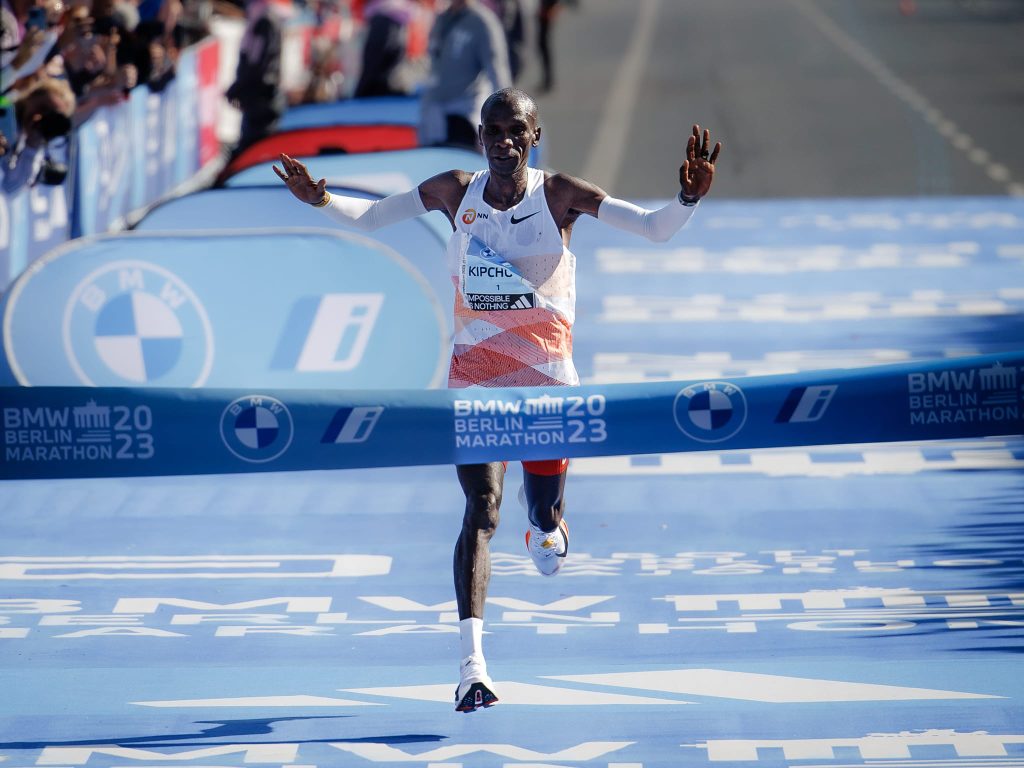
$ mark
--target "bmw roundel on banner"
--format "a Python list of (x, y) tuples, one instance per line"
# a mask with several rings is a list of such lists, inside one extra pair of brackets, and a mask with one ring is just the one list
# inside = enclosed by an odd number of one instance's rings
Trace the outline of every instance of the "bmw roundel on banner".
[(728, 440), (742, 429), (747, 417), (747, 402), (742, 390), (734, 384), (718, 381), (691, 385), (680, 391), (674, 403), (674, 418), (679, 429), (690, 438), (705, 443), (715, 443)]
[(437, 387), (443, 382), (449, 342), (448, 324), (437, 294), (417, 269), (391, 247), (369, 238), (343, 232), (297, 228), (206, 233), (132, 234), (85, 239), (52, 252), (15, 282), (2, 307), (6, 370), (0, 370), (0, 385), (319, 388), (344, 389), (358, 388)]
[(291, 444), (294, 432), (292, 417), (286, 405), (278, 399), (263, 395), (251, 395), (235, 399), (225, 409), (221, 418), (221, 435), (225, 445), (232, 454), (246, 462), (259, 463), (272, 461), (286, 451)]
[(214, 339), (206, 311), (190, 287), (170, 271), (142, 261), (117, 261), (108, 264), (88, 275), (76, 285), (65, 307), (61, 340), (69, 363), (81, 382), (89, 385), (112, 386), (158, 384), (164, 386), (201, 386), (209, 375), (214, 356)]

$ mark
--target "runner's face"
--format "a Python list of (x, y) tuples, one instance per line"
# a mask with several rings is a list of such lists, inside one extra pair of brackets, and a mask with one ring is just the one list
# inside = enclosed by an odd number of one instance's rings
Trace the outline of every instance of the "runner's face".
[(513, 175), (526, 167), (532, 146), (539, 140), (540, 130), (537, 126), (535, 117), (517, 103), (499, 102), (490, 107), (482, 116), (482, 124), (480, 128), (480, 139), (491, 173), (504, 176)]

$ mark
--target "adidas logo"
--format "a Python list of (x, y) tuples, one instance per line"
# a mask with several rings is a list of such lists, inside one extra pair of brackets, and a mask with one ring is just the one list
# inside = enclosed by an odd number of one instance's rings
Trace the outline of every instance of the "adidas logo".
[(522, 294), (515, 303), (510, 306), (510, 309), (526, 309), (533, 308), (532, 295), (530, 294)]

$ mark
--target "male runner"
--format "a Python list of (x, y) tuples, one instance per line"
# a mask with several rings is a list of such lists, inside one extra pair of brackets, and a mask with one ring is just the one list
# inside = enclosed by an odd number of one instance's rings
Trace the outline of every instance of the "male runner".
[[(536, 104), (524, 91), (508, 88), (490, 95), (483, 107), (478, 131), (489, 169), (475, 174), (455, 169), (438, 175), (410, 190), (375, 202), (329, 194), (325, 179), (315, 182), (303, 164), (282, 153), (283, 171), (273, 168), (297, 199), (320, 208), (337, 221), (366, 231), (434, 210), (445, 213), (454, 230), (447, 250), (455, 286), (455, 336), (449, 374), (449, 387), (559, 386), (579, 384), (571, 356), (571, 336), (575, 299), (575, 258), (568, 248), (573, 225), (582, 213), (659, 243), (667, 240), (687, 222), (699, 200), (710, 190), (721, 143), (710, 150), (710, 132), (694, 125), (679, 174), (680, 194), (663, 208), (651, 211), (611, 197), (592, 183), (564, 174), (546, 172), (527, 167), (528, 154), (541, 138)], [(467, 502), (454, 556), (454, 573), (463, 657), (456, 697), (457, 711), (468, 712), (497, 703), (482, 651), (482, 620), (490, 575), (489, 543), (498, 524), (506, 462), (458, 466), (456, 470)], [(563, 519), (567, 459), (524, 462), (523, 498), (528, 514), (527, 547), (540, 573), (551, 576), (558, 571), (568, 549), (568, 531)], [(532, 293), (532, 305), (495, 309), (498, 297), (488, 293), (489, 285), (476, 282), (465, 264), (478, 264), (496, 254)]]

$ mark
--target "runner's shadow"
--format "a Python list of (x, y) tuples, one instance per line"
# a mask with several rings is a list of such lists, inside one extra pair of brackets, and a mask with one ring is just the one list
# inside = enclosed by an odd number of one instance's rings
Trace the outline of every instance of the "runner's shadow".
[[(0, 743), (0, 749), (42, 749), (48, 747), (82, 747), (93, 746), (151, 748), (174, 746), (190, 747), (209, 746), (223, 746), (223, 741), (188, 741), (196, 739), (216, 739), (245, 737), (274, 734), (274, 724), (292, 721), (305, 721), (348, 718), (352, 715), (335, 715), (214, 721), (196, 721), (197, 725), (209, 724), (214, 727), (202, 729), (197, 733), (98, 739), (83, 739), (63, 741), (32, 741)], [(375, 736), (356, 738), (320, 738), (314, 739), (290, 738), (279, 741), (260, 741), (251, 743), (260, 744), (361, 743), (366, 742), (388, 744), (435, 743), (448, 738), (440, 735), (404, 734), (405, 735)]]
[[(1024, 590), (1024, 482), (1010, 481), (997, 493), (971, 499), (962, 523), (951, 527), (947, 531), (949, 542), (940, 546), (921, 546), (925, 559), (937, 564), (924, 566), (922, 570), (938, 570), (948, 574), (954, 566), (958, 572), (958, 589), (964, 589), (981, 594), (978, 608), (960, 608), (967, 613), (961, 620), (976, 623), (975, 628), (956, 630), (965, 633), (962, 638), (976, 641), (976, 645), (962, 646), (959, 650), (1010, 653), (1024, 653), (1024, 611), (1014, 596)], [(935, 631), (949, 631), (946, 621), (935, 622)]]

